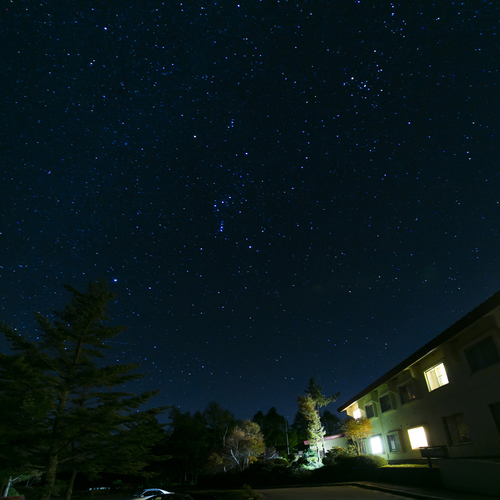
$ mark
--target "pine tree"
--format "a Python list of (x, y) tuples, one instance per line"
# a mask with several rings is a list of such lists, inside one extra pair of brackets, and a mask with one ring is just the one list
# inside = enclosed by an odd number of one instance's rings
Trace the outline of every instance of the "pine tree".
[(315, 378), (309, 378), (308, 386), (305, 392), (309, 395), (314, 402), (316, 408), (319, 412), (322, 407), (326, 406), (331, 403), (336, 401), (340, 394), (340, 393), (333, 394), (331, 397), (326, 397), (323, 393), (323, 387), (315, 382)]
[[(314, 425), (321, 427), (321, 432), (322, 432), (320, 441), (324, 452), (325, 452), (324, 438), (325, 432), (321, 426), (320, 411), (321, 408), (331, 403), (336, 401), (340, 393), (333, 394), (331, 397), (327, 397), (322, 393), (323, 387), (315, 382), (314, 378), (310, 378), (305, 392), (310, 401), (310, 403), (316, 412), (318, 421), (318, 423), (315, 422), (316, 416), (314, 418)], [(309, 427), (312, 425), (309, 419)], [(319, 454), (319, 443), (318, 446), (318, 456)]]
[(4, 402), (0, 427), (0, 443), (4, 451), (0, 457), (0, 462), (8, 460), (20, 470), (37, 469), (44, 472), (44, 485), (41, 500), (48, 500), (55, 491), (57, 471), (62, 469), (77, 471), (92, 469), (95, 474), (114, 463), (123, 462), (117, 458), (128, 456), (127, 471), (140, 470), (146, 463), (144, 459), (148, 449), (157, 437), (150, 434), (145, 440), (146, 431), (162, 408), (145, 412), (137, 412), (138, 408), (149, 400), (156, 392), (135, 395), (113, 389), (142, 376), (132, 372), (138, 368), (138, 364), (118, 365), (104, 365), (105, 351), (110, 348), (107, 342), (125, 329), (120, 326), (109, 326), (106, 313), (107, 305), (114, 297), (103, 281), (88, 283), (86, 291), (82, 293), (69, 285), (64, 286), (72, 295), (71, 302), (61, 312), (53, 311), (54, 319), (35, 314), (39, 327), (38, 342), (31, 342), (4, 323), (0, 323), (0, 332), (4, 333), (16, 354), (0, 354), (0, 394)]
[(308, 432), (309, 446), (316, 449), (318, 457), (318, 462), (320, 459), (320, 450), (325, 433), (321, 423), (320, 418), (313, 399), (308, 393), (307, 395), (298, 397), (298, 401), (299, 411), (304, 414), (308, 422)]

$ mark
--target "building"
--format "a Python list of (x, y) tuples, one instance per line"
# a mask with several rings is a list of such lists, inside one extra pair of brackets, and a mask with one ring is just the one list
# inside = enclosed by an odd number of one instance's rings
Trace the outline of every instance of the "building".
[(374, 426), (371, 436), (363, 442), (365, 452), (383, 456), (393, 463), (419, 461), (426, 452), (452, 458), (473, 458), (500, 457), (500, 292), (490, 298), (358, 394), (337, 410), (355, 418), (366, 416)]
[[(325, 452), (327, 453), (334, 448), (339, 447), (343, 448), (347, 448), (348, 444), (343, 434), (337, 434), (335, 435), (324, 436), (323, 440), (324, 450), (320, 450), (320, 456), (323, 457)], [(310, 440), (304, 441), (304, 445), (309, 446), (310, 444)]]

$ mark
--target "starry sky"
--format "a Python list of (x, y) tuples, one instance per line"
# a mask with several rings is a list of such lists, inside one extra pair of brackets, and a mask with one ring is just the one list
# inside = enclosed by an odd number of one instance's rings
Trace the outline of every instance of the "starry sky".
[(498, 262), (500, 117), (499, 66), (500, 8), (497, 2), (421, 2), (296, 0), (74, 1), (3, 1), (0, 14), (1, 122), (0, 318), (32, 339), (37, 335), (33, 312), (62, 308), (70, 299), (63, 282), (84, 290), (87, 281), (105, 278), (117, 296), (109, 311), (115, 322), (130, 328), (113, 342), (109, 362), (140, 362), (145, 377), (130, 390), (161, 389), (151, 406), (172, 404), (184, 411), (203, 411), (212, 399), (244, 420), (273, 406), (292, 421), (309, 378), (314, 377), (328, 395), (341, 391), (332, 411), (500, 289)]

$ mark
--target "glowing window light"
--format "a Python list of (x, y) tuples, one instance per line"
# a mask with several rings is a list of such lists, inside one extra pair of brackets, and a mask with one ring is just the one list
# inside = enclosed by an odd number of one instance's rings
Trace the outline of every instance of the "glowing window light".
[(383, 449), (382, 440), (380, 436), (375, 436), (370, 439), (370, 443), (372, 452), (374, 454), (379, 454), (383, 453)]
[(361, 411), (359, 408), (353, 411), (353, 418), (356, 419), (356, 420), (361, 418), (362, 414), (361, 415)]
[(411, 447), (414, 450), (423, 447), (427, 447), (428, 444), (424, 427), (415, 427), (417, 428), (408, 429), (408, 433), (410, 441)]
[(449, 383), (445, 367), (443, 363), (441, 363), (424, 372), (428, 388), (430, 392)]

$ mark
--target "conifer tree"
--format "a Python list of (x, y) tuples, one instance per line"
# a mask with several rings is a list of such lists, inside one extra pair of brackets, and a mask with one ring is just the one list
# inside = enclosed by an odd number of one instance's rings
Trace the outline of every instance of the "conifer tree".
[[(317, 429), (321, 429), (319, 441), (324, 451), (325, 451), (324, 438), (325, 432), (322, 426), (320, 416), (320, 409), (329, 404), (336, 401), (340, 393), (333, 394), (331, 397), (326, 397), (323, 393), (323, 387), (315, 382), (314, 378), (310, 378), (306, 390), (307, 397), (298, 397), (308, 401), (303, 408), (311, 406), (315, 413), (310, 412), (310, 417), (307, 416), (308, 414), (304, 412), (300, 409), (300, 401), (299, 404), (299, 411), (305, 414), (309, 421), (308, 428), (310, 434), (312, 424)], [(318, 451), (318, 457), (319, 455), (319, 442), (314, 441)]]
[(143, 376), (133, 372), (139, 367), (135, 364), (109, 365), (104, 364), (105, 351), (110, 348), (108, 341), (124, 330), (122, 326), (110, 326), (106, 313), (107, 305), (114, 297), (103, 281), (88, 283), (86, 291), (82, 293), (69, 285), (64, 286), (72, 295), (71, 302), (61, 311), (53, 311), (53, 319), (36, 314), (39, 329), (37, 342), (28, 340), (6, 324), (0, 322), (0, 332), (5, 333), (14, 354), (0, 354), (0, 393), (3, 403), (0, 427), (0, 465), (4, 462), (16, 467), (21, 471), (32, 469), (41, 470), (44, 474), (44, 487), (40, 500), (48, 500), (55, 491), (57, 471), (62, 469), (77, 471), (92, 469), (96, 473), (120, 462), (119, 457), (129, 457), (126, 466), (128, 472), (140, 470), (144, 466), (148, 448), (157, 438), (155, 434), (146, 431), (162, 408), (145, 412), (137, 410), (156, 393), (151, 392), (135, 395), (114, 389)]
[(319, 462), (320, 456), (320, 450), (325, 432), (321, 424), (320, 418), (313, 399), (309, 394), (304, 396), (300, 395), (298, 398), (299, 411), (304, 414), (308, 422), (308, 436), (310, 448), (315, 448), (317, 452)]
[(314, 378), (309, 378), (308, 386), (305, 392), (309, 395), (314, 402), (316, 408), (319, 412), (322, 407), (326, 406), (331, 403), (336, 401), (340, 394), (339, 392), (334, 394), (330, 397), (326, 397), (323, 393), (323, 388), (321, 385), (317, 384)]

